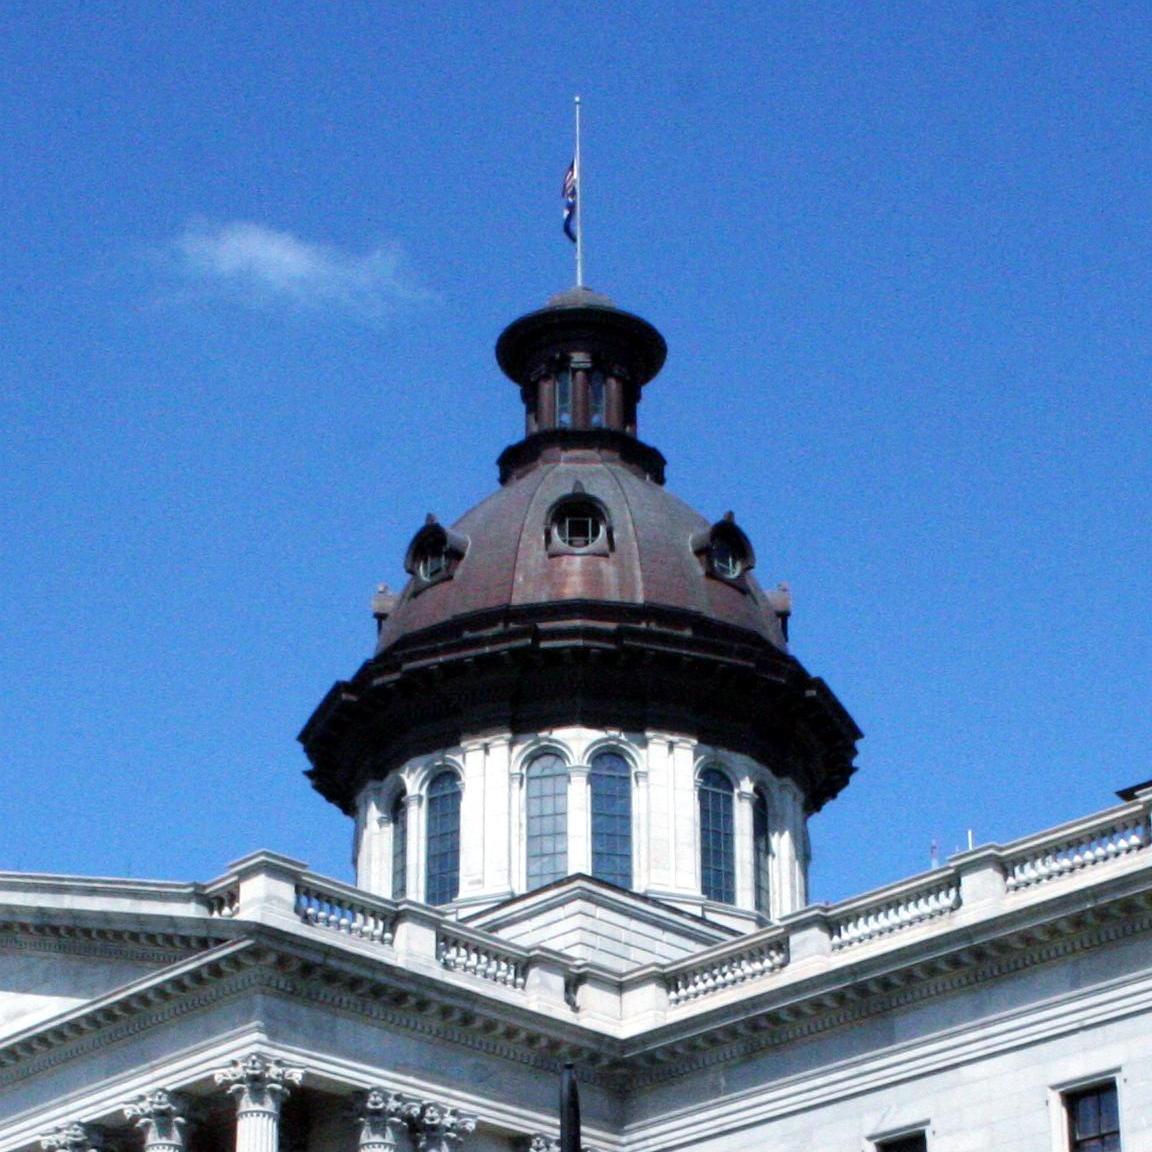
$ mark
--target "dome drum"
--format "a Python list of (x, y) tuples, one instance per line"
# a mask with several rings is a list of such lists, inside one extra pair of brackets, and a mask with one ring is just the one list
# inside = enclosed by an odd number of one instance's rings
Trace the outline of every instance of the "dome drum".
[(797, 781), (809, 812), (816, 811), (848, 783), (859, 731), (829, 689), (783, 653), (766, 652), (746, 636), (682, 612), (651, 612), (593, 604), (543, 605), (468, 620), (409, 641), (364, 666), (352, 682), (336, 685), (300, 736), (312, 761), (312, 783), (328, 799), (350, 813), (358, 790), (404, 761), (494, 729), (526, 734), (573, 721), (599, 728), (656, 729), (679, 732), (710, 743), (742, 749)]

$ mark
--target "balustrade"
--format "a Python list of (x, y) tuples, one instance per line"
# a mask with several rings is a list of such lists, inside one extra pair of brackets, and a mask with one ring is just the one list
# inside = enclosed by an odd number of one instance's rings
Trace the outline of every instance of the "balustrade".
[(300, 882), (296, 886), (295, 904), (297, 913), (306, 923), (333, 930), (358, 939), (389, 945), (393, 944), (396, 916), (395, 911), (365, 898), (358, 898), (336, 892), (333, 888), (315, 883)]
[(512, 952), (486, 944), (482, 944), (461, 935), (441, 932), (437, 934), (436, 951), (437, 959), (444, 968), (476, 976), (494, 983), (516, 989), (523, 989), (526, 983), (527, 965), (523, 959)]
[(1006, 886), (1012, 891), (1047, 881), (1146, 848), (1149, 842), (1148, 814), (1142, 811), (1126, 812), (1102, 822), (1091, 824), (1056, 840), (1049, 838), (1039, 843), (1029, 845), (1027, 850), (1009, 855), (1006, 864)]
[(774, 939), (727, 953), (704, 964), (670, 972), (667, 977), (669, 1004), (674, 1006), (772, 974), (784, 968), (788, 961), (788, 949), (786, 940)]

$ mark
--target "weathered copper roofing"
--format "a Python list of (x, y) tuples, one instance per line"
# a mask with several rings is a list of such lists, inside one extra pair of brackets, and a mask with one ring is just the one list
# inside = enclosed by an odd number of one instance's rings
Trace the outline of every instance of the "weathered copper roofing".
[[(731, 581), (713, 577), (692, 544), (695, 537), (710, 530), (710, 522), (665, 489), (609, 453), (589, 447), (561, 451), (499, 489), (456, 522), (451, 530), (468, 542), (451, 578), (422, 589), (411, 581), (380, 633), (378, 652), (388, 648), (409, 634), (441, 624), (446, 620), (507, 607), (581, 600), (640, 606), (662, 605), (755, 633), (771, 644), (784, 648), (781, 626), (764, 592), (750, 574)], [(550, 555), (545, 541), (551, 509), (575, 491), (595, 500), (607, 514), (612, 546), (605, 555), (580, 554)]]

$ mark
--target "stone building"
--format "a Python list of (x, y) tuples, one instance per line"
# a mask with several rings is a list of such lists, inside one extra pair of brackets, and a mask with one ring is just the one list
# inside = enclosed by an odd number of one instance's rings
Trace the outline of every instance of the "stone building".
[(408, 544), (404, 592), (376, 595), (376, 652), (326, 696), (301, 733), (316, 790), (355, 821), (357, 884), (329, 880), (282, 856), (259, 852), (208, 884), (0, 875), (0, 1151), (301, 1152), (543, 1152), (555, 1143), (557, 1073), (572, 1061), (582, 1084), (585, 1146), (605, 1152), (784, 1152), (1131, 1151), (1152, 1148), (1149, 789), (1130, 789), (1113, 808), (1012, 844), (965, 851), (933, 871), (832, 906), (807, 902), (807, 819), (850, 781), (859, 731), (837, 697), (788, 650), (788, 590), (760, 587), (753, 544), (730, 514), (710, 523), (665, 490), (663, 456), (636, 435), (641, 391), (663, 366), (665, 341), (649, 323), (580, 288), (513, 322), (497, 341), (497, 360), (524, 400), (526, 434), (499, 457), (500, 488), (449, 527), (430, 517)]

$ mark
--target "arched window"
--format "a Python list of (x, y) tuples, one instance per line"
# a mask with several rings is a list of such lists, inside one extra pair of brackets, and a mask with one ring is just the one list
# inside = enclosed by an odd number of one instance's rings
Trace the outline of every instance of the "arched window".
[(406, 795), (402, 792), (395, 797), (391, 807), (390, 814), (392, 833), (392, 899), (401, 899), (407, 895), (407, 812)]
[(769, 812), (767, 798), (759, 788), (754, 792), (753, 809), (754, 894), (756, 910), (764, 915), (770, 915), (770, 893), (769, 870), (770, 843), (769, 838)]
[(602, 752), (593, 758), (590, 774), (591, 806), (591, 864), (593, 877), (629, 889), (632, 883), (631, 800), (631, 775), (628, 762), (616, 752)]
[(545, 753), (531, 760), (526, 773), (526, 823), (527, 887), (530, 891), (559, 879), (567, 874), (567, 808), (568, 770), (561, 757), (553, 753)]
[(709, 899), (726, 903), (735, 903), (735, 889), (733, 798), (733, 786), (727, 776), (716, 768), (709, 768), (700, 773), (698, 785), (700, 824), (701, 886), (703, 895)]
[(460, 783), (452, 771), (443, 771), (432, 780), (427, 790), (427, 847), (426, 902), (435, 905), (448, 903), (457, 897), (459, 885)]
[(570, 368), (563, 368), (556, 373), (556, 425), (561, 428), (568, 428), (572, 426), (572, 374)]

